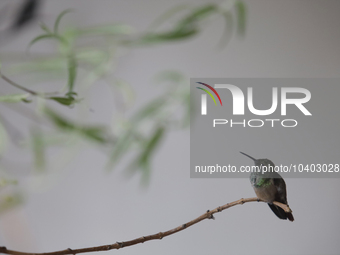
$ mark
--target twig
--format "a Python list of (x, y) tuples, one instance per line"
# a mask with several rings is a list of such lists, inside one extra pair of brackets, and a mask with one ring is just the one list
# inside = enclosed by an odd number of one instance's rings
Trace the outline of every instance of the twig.
[(26, 88), (16, 83), (4, 75), (0, 72), (0, 77), (8, 83), (15, 87), (28, 93), (32, 95), (37, 96), (43, 97), (47, 95), (53, 95), (58, 94), (58, 92), (42, 93), (37, 92)]
[[(6, 247), (0, 247), (0, 253), (6, 254), (17, 255), (57, 255), (76, 254), (90, 252), (102, 251), (106, 251), (114, 249), (118, 249), (134, 245), (148, 241), (158, 239), (174, 234), (187, 228), (205, 219), (214, 219), (213, 214), (220, 212), (236, 205), (241, 205), (248, 202), (266, 202), (257, 198), (242, 198), (238, 200), (218, 207), (213, 210), (207, 210), (207, 212), (195, 219), (165, 232), (160, 232), (152, 235), (140, 237), (129, 241), (119, 242), (112, 244), (93, 247), (84, 248), (78, 249), (70, 249), (70, 248), (63, 250), (53, 252), (41, 253), (35, 253), (21, 252), (7, 249)], [(274, 204), (282, 208), (286, 213), (292, 212), (290, 208), (286, 205), (275, 201)]]
[(0, 72), (0, 77), (7, 82), (13, 86), (24, 91), (29, 93), (33, 95), (38, 95), (38, 93), (29, 89), (26, 88), (14, 82), (8, 78)]

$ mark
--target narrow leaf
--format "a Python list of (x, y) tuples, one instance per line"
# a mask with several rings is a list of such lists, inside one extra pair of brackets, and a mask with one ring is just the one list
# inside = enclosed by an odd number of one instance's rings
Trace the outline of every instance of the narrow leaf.
[(55, 22), (54, 27), (54, 33), (57, 34), (58, 34), (59, 25), (61, 20), (64, 15), (73, 11), (72, 9), (68, 9), (66, 10), (65, 10), (59, 14)]
[(29, 48), (34, 44), (39, 41), (46, 39), (55, 39), (61, 42), (66, 43), (67, 43), (64, 38), (61, 37), (54, 34), (43, 34), (45, 35), (41, 35), (36, 37), (29, 43), (28, 48)]
[(8, 143), (8, 137), (9, 135), (6, 130), (2, 122), (4, 121), (0, 119), (0, 153), (1, 153), (5, 150)]
[(235, 6), (237, 14), (237, 31), (240, 36), (242, 36), (245, 34), (246, 26), (246, 8), (245, 4), (241, 1), (237, 1), (235, 4)]
[(141, 153), (135, 161), (130, 168), (130, 172), (139, 168), (140, 169), (142, 170), (142, 178), (141, 180), (142, 184), (146, 185), (149, 181), (150, 175), (150, 163), (152, 155), (159, 144), (164, 135), (165, 131), (165, 127), (159, 126), (154, 132), (150, 138), (143, 147), (143, 149)]
[(84, 28), (77, 31), (78, 35), (122, 35), (131, 34), (132, 30), (133, 29), (129, 26), (124, 24), (113, 24), (109, 25), (104, 25), (87, 28)]
[(41, 23), (40, 26), (42, 30), (43, 30), (48, 34), (52, 34), (52, 31), (45, 25), (47, 24)]
[(76, 79), (77, 69), (77, 62), (75, 58), (71, 56), (68, 60), (68, 85), (69, 93), (71, 93), (73, 92), (74, 84)]
[(219, 43), (218, 47), (220, 48), (224, 48), (229, 42), (230, 41), (233, 30), (233, 17), (231, 12), (227, 11), (223, 13), (222, 14), (225, 21), (225, 25), (224, 30)]
[(202, 7), (199, 7), (195, 9), (189, 14), (180, 21), (177, 26), (182, 29), (187, 27), (190, 26), (196, 25), (197, 23), (198, 22), (204, 19), (213, 13), (217, 11), (217, 7), (216, 6), (212, 4), (209, 4)]
[(124, 42), (128, 45), (136, 46), (140, 46), (160, 43), (170, 41), (182, 40), (187, 39), (197, 34), (199, 30), (195, 29), (178, 30), (180, 29), (172, 31), (159, 33), (150, 33), (146, 34), (138, 39), (131, 41)]
[(29, 94), (11, 94), (13, 95), (8, 95), (0, 96), (0, 102), (11, 103), (15, 103), (27, 100), (27, 99), (29, 96)]
[(76, 132), (81, 135), (90, 140), (95, 141), (101, 143), (106, 143), (106, 136), (104, 128), (99, 126), (94, 126), (90, 127), (86, 126), (82, 126), (78, 124), (76, 124), (68, 120), (49, 108), (45, 108), (45, 112), (52, 122), (59, 128), (67, 131), (71, 131)]
[(190, 91), (189, 93), (185, 93), (182, 97), (183, 97), (184, 113), (185, 112), (183, 116), (182, 123), (183, 128), (186, 127), (188, 127), (190, 124), (190, 118), (195, 114), (192, 114), (194, 110), (193, 104), (192, 103), (190, 99)]
[(40, 171), (44, 169), (46, 165), (45, 156), (45, 146), (42, 134), (36, 130), (32, 130), (31, 134), (32, 140), (32, 146), (34, 157), (34, 162), (36, 169)]
[(153, 30), (160, 26), (166, 21), (173, 17), (175, 15), (184, 10), (186, 10), (190, 7), (189, 6), (185, 4), (181, 4), (181, 5), (176, 6), (170, 9), (154, 20), (149, 27), (148, 30)]
[(161, 97), (154, 100), (150, 103), (148, 104), (144, 107), (132, 117), (131, 121), (134, 123), (136, 123), (148, 117), (152, 116), (158, 111), (162, 108), (165, 102), (165, 98)]
[(140, 155), (139, 160), (141, 162), (142, 162), (148, 159), (154, 151), (156, 147), (159, 143), (164, 134), (165, 128), (161, 126), (157, 128), (147, 143), (144, 148), (145, 148), (142, 154)]
[(72, 97), (49, 97), (49, 99), (53, 100), (63, 105), (69, 106), (75, 103), (77, 101)]
[(2, 196), (0, 202), (0, 214), (2, 214), (7, 211), (23, 203), (24, 200), (23, 195), (22, 193), (12, 193), (14, 194)]
[(0, 178), (0, 188), (1, 188), (12, 185), (17, 185), (18, 183), (18, 181), (14, 179), (12, 179), (2, 178), (4, 177)]
[(61, 116), (54, 111), (48, 108), (45, 108), (44, 110), (46, 114), (54, 124), (58, 127), (62, 129), (70, 130), (74, 130), (76, 128), (74, 124), (69, 121), (65, 118)]
[(108, 164), (108, 168), (111, 169), (117, 164), (117, 163), (130, 148), (132, 144), (133, 140), (133, 133), (132, 129), (129, 129), (124, 132), (119, 138), (118, 136), (118, 140), (113, 148), (113, 150), (110, 158)]
[(81, 129), (81, 132), (90, 139), (100, 143), (106, 143), (106, 137), (105, 137), (103, 128), (97, 127), (88, 127), (90, 128), (85, 128)]

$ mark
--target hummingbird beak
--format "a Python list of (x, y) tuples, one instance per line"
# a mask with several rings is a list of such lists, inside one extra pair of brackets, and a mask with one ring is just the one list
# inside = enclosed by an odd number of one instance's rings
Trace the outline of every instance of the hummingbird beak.
[(254, 162), (258, 161), (256, 159), (242, 152), (239, 152), (242, 154), (248, 157), (254, 161)]

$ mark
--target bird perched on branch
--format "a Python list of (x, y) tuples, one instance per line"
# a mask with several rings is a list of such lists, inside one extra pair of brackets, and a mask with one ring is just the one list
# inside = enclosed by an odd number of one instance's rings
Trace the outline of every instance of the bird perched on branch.
[[(286, 189), (286, 185), (284, 180), (277, 172), (273, 171), (275, 165), (271, 160), (265, 159), (256, 159), (240, 151), (240, 153), (252, 159), (260, 171), (253, 171), (250, 176), (250, 181), (258, 198), (267, 202), (269, 206), (278, 218), (286, 220), (287, 218), (291, 221), (295, 221), (292, 213), (287, 213), (281, 208), (272, 203), (275, 201), (288, 205), (287, 200)], [(261, 171), (262, 167), (266, 167), (268, 171)], [(270, 171), (270, 167), (273, 169)]]

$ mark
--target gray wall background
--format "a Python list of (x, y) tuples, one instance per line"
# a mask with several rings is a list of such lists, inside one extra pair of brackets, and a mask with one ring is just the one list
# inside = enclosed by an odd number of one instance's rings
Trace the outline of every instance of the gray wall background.
[[(253, 197), (254, 193), (247, 179), (189, 179), (189, 130), (174, 132), (168, 136), (156, 154), (150, 186), (146, 189), (139, 187), (139, 175), (127, 180), (119, 169), (111, 173), (104, 172), (105, 157), (98, 150), (84, 150), (66, 169), (62, 169), (63, 174), (52, 187), (32, 190), (25, 205), (0, 217), (0, 243), (11, 249), (38, 252), (51, 251), (68, 248), (78, 248), (113, 243), (163, 231), (180, 225), (202, 214), (207, 210), (243, 197)], [(127, 56), (118, 68), (119, 75), (129, 81), (137, 91), (139, 98), (137, 105), (152, 97), (148, 90), (152, 76), (163, 69), (179, 69), (190, 77), (338, 77), (340, 64), (340, 1), (304, 0), (297, 1), (247, 0), (248, 22), (245, 40), (234, 38), (224, 51), (215, 50), (223, 22), (210, 27), (204, 34), (192, 41), (136, 50)], [(340, 203), (338, 196), (340, 179), (287, 179), (288, 199), (296, 220), (294, 223), (278, 220), (264, 203), (251, 203), (235, 207), (216, 215), (216, 221), (206, 220), (186, 230), (159, 241), (153, 241), (108, 253), (131, 254), (333, 254), (338, 254), (340, 249), (339, 235), (340, 227), (339, 213)], [(88, 1), (50, 0), (45, 2), (44, 19), (51, 25), (56, 15), (66, 8), (74, 8), (78, 12), (68, 21), (83, 25), (98, 24), (116, 21), (130, 24), (138, 30), (145, 28), (162, 12), (184, 1), (146, 0), (142, 1), (124, 0), (111, 1), (107, 0)], [(9, 45), (2, 47), (1, 51), (22, 50), (40, 29), (33, 28), (19, 36)], [(107, 92), (99, 87), (97, 97), (93, 104), (99, 121), (105, 121), (105, 106), (99, 99)], [(244, 165), (245, 158), (240, 155), (237, 160)], [(316, 147), (320, 141), (318, 137), (313, 137)], [(187, 3), (205, 3), (209, 1), (191, 1)], [(303, 154), (312, 159), (313, 155)]]

